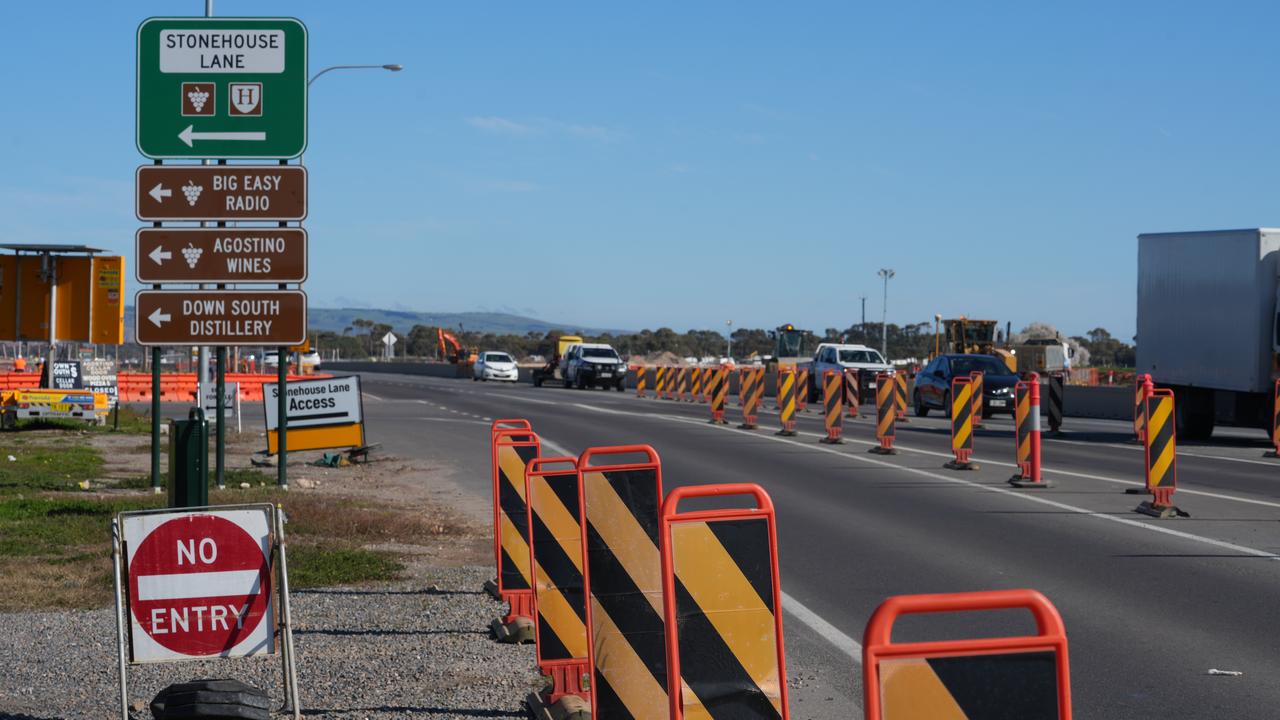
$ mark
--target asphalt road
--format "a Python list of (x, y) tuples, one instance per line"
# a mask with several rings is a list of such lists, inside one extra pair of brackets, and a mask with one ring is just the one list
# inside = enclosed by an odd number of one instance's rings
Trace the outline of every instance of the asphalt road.
[[(899, 426), (896, 457), (870, 455), (875, 435), (870, 416), (845, 424), (845, 445), (820, 445), (821, 419), (813, 406), (802, 416), (798, 438), (776, 437), (777, 415), (766, 412), (757, 431), (710, 425), (706, 405), (634, 398), (633, 393), (511, 386), (409, 376), (365, 374), (363, 386), (369, 437), (397, 455), (444, 451), (464, 469), (470, 491), (489, 497), (488, 423), (496, 417), (527, 417), (550, 451), (577, 454), (591, 445), (652, 444), (662, 459), (665, 486), (749, 481), (764, 485), (777, 507), (788, 660), (793, 682), (804, 681), (791, 700), (795, 717), (848, 717), (861, 703), (859, 640), (875, 606), (890, 595), (1027, 587), (1044, 592), (1060, 609), (1069, 631), (1073, 702), (1079, 719), (1269, 717), (1280, 704), (1278, 642), (1280, 568), (1280, 461), (1263, 459), (1267, 444), (1260, 432), (1229, 431), (1212, 443), (1180, 447), (1177, 504), (1192, 517), (1161, 522), (1132, 512), (1141, 497), (1122, 493), (1142, 483), (1143, 455), (1126, 423), (1068, 418), (1062, 439), (1045, 439), (1043, 455), (1049, 490), (1014, 490), (1005, 483), (1014, 470), (1012, 428), (1008, 418), (991, 418), (975, 439), (976, 472), (943, 469), (950, 456), (947, 420), (932, 416)], [(1028, 632), (1033, 624), (1021, 614), (1001, 612), (903, 621), (894, 639), (933, 639)], [(1210, 668), (1245, 672), (1243, 676), (1209, 675)], [(741, 421), (731, 406), (728, 419)]]

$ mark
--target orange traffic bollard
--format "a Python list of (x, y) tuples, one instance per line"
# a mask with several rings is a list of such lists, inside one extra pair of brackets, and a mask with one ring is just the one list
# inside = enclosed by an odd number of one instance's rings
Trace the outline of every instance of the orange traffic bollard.
[(861, 391), (859, 379), (859, 371), (855, 369), (844, 369), (845, 404), (849, 417), (856, 419), (860, 414), (860, 407)]
[(1176, 418), (1174, 393), (1167, 389), (1155, 389), (1147, 396), (1145, 404), (1145, 416), (1146, 420), (1144, 448), (1146, 489), (1152, 496), (1151, 500), (1143, 502), (1136, 508), (1136, 512), (1161, 519), (1190, 516), (1173, 504), (1173, 496), (1176, 489)]
[(824, 422), (827, 435), (819, 441), (830, 444), (839, 444), (843, 442), (841, 436), (843, 424), (843, 398), (844, 394), (843, 381), (843, 373), (829, 370), (824, 372), (823, 383)]
[(896, 454), (897, 450), (893, 448), (896, 431), (895, 425), (896, 417), (896, 410), (895, 389), (893, 376), (885, 373), (879, 373), (876, 377), (876, 435), (880, 444), (868, 451), (877, 454)]
[(1052, 484), (1042, 479), (1041, 468), (1040, 377), (1033, 372), (1027, 380), (1018, 382), (1015, 386), (1015, 456), (1019, 471), (1008, 482), (1015, 487), (1024, 488), (1048, 488)]
[(728, 424), (724, 419), (725, 409), (729, 384), (729, 372), (727, 368), (716, 368), (708, 371), (710, 375), (708, 393), (711, 397), (710, 403), (711, 417), (710, 422), (714, 424)]
[(797, 412), (804, 412), (807, 407), (809, 396), (809, 375), (810, 371), (808, 367), (797, 366), (796, 372), (795, 391), (795, 407)]
[(908, 395), (907, 388), (907, 379), (905, 370), (895, 373), (891, 379), (893, 384), (897, 421), (905, 423), (911, 422), (907, 416)]
[(780, 366), (778, 370), (778, 394), (780, 410), (780, 421), (782, 429), (776, 434), (783, 436), (792, 436), (796, 435), (795, 427), (796, 401), (797, 390), (796, 385), (796, 371), (792, 368), (784, 368)]
[(970, 459), (973, 447), (973, 431), (971, 419), (973, 382), (970, 378), (957, 376), (952, 379), (951, 388), (951, 446), (955, 456), (954, 460), (947, 462), (944, 467), (957, 470), (976, 470), (980, 467)]
[(971, 419), (972, 427), (975, 429), (984, 428), (982, 422), (985, 403), (984, 402), (984, 375), (982, 371), (972, 371), (970, 374), (970, 379), (973, 384), (972, 397)]
[(636, 389), (636, 395), (640, 398), (644, 398), (646, 393), (647, 377), (647, 367), (643, 365), (635, 365)]
[(755, 429), (763, 396), (764, 374), (764, 367), (754, 368), (747, 367), (739, 369), (739, 401), (743, 416), (743, 422), (738, 428), (745, 429)]

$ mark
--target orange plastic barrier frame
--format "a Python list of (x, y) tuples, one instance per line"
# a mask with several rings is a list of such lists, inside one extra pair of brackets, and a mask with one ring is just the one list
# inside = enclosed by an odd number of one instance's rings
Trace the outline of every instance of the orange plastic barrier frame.
[[(511, 611), (508, 616), (528, 616), (532, 611), (531, 596), (527, 602), (514, 596), (526, 594), (532, 596), (532, 589), (510, 589), (506, 587), (503, 576), (502, 547), (502, 513), (500, 495), (499, 449), (501, 445), (532, 446), (540, 456), (540, 443), (529, 422), (524, 419), (507, 418), (494, 420), (491, 425), (491, 447), (494, 543), (496, 578), (495, 582), (501, 600), (511, 603)], [(521, 478), (519, 482), (524, 483), (526, 478)], [(527, 497), (525, 504), (527, 509)]]
[[(750, 483), (676, 487), (663, 501), (660, 519), (660, 547), (666, 642), (667, 678), (671, 720), (683, 720), (684, 715), (675, 583), (675, 575), (671, 544), (672, 526), (680, 523), (714, 521), (745, 520), (764, 518), (767, 522), (777, 666), (782, 720), (789, 720), (787, 678), (785, 661), (781, 595), (778, 562), (775, 510), (770, 498), (761, 486)], [(722, 497), (745, 496), (755, 500), (755, 507), (679, 512), (679, 503), (683, 500), (702, 497)]]
[[(1018, 589), (948, 594), (913, 595), (889, 597), (876, 609), (865, 630), (863, 644), (864, 707), (866, 720), (883, 720), (880, 665), (884, 660), (917, 659), (1046, 651), (1054, 652), (1056, 667), (1058, 720), (1070, 720), (1072, 716), (1067, 638), (1064, 624), (1058, 611), (1044, 595), (1035, 590)], [(951, 613), (1025, 609), (1035, 618), (1037, 630), (1035, 635), (958, 640), (894, 643), (891, 638), (894, 623), (900, 616), (913, 614)]]

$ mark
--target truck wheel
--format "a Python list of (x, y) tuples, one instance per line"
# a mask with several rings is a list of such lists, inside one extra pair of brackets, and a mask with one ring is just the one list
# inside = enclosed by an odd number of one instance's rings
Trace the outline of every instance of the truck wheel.
[(929, 413), (929, 408), (924, 404), (918, 390), (913, 395), (914, 414), (918, 417), (927, 417)]
[(533, 376), (533, 387), (541, 387), (543, 383), (542, 376)]
[(1215, 422), (1215, 402), (1214, 391), (1202, 388), (1178, 387), (1175, 391), (1177, 399), (1175, 403), (1176, 427), (1179, 438), (1194, 441), (1208, 440), (1212, 435)]
[(943, 405), (942, 410), (944, 417), (949, 418), (952, 416), (952, 405), (950, 392), (948, 391), (944, 393), (942, 401)]

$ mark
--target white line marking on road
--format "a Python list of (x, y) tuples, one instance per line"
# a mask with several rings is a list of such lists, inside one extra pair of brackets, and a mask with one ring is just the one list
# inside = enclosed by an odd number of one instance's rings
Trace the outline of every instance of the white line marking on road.
[(545, 405), (556, 406), (561, 404), (556, 402), (538, 399), (522, 397), (517, 395), (503, 396), (499, 396), (486, 393), (485, 396), (501, 400), (511, 399), (519, 401)]
[(829, 642), (857, 664), (861, 666), (863, 648), (856, 640), (846, 634), (785, 592), (781, 592), (782, 608), (821, 637)]
[(363, 392), (363, 397), (376, 401), (384, 401), (384, 398), (367, 392)]
[(486, 425), (488, 424), (478, 420), (471, 420), (459, 418), (441, 417), (419, 417), (414, 420), (446, 422), (466, 424), (473, 424)]
[(859, 462), (902, 471), (946, 482), (1004, 495), (1139, 529), (1171, 536), (1261, 558), (1280, 560), (1280, 555), (1237, 544), (1158, 526), (1139, 521), (1098, 512), (1037, 496), (949, 476), (843, 452), (830, 448), (803, 443), (783, 437), (752, 434), (731, 427), (705, 424), (694, 420), (680, 419), (679, 422), (748, 435), (755, 438), (789, 444), (816, 451), (829, 453)]
[(577, 457), (577, 453), (572, 453), (563, 446), (540, 435), (538, 437), (541, 445), (550, 449), (562, 456), (570, 456)]

